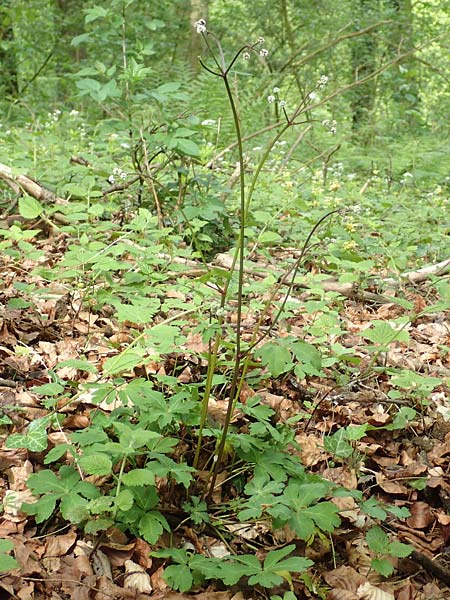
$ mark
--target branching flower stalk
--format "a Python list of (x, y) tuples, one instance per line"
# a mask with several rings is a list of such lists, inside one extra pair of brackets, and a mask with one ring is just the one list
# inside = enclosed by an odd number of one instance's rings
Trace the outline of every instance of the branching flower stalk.
[[(208, 49), (219, 71), (212, 70), (200, 59), (203, 68), (207, 71), (223, 80), (232, 112), (236, 135), (239, 161), (240, 197), (240, 224), (238, 238), (232, 264), (229, 270), (230, 277), (226, 280), (221, 293), (220, 311), (224, 309), (228, 295), (228, 291), (232, 276), (238, 263), (238, 277), (235, 352), (235, 359), (230, 387), (229, 401), (225, 421), (215, 459), (215, 464), (208, 497), (212, 494), (225, 446), (229, 426), (231, 419), (236, 391), (239, 379), (241, 355), (241, 332), (244, 265), (245, 226), (248, 203), (246, 203), (244, 158), (240, 119), (228, 79), (229, 72), (241, 54), (253, 49), (263, 42), (261, 37), (255, 45), (246, 45), (238, 50), (228, 67), (226, 66), (224, 54), (219, 40), (210, 32), (206, 31), (206, 23), (203, 19), (195, 24), (198, 33), (202, 35)], [(217, 357), (222, 337), (222, 331), (223, 317), (219, 316), (220, 327), (215, 339), (212, 351), (209, 358), (206, 387), (202, 402), (202, 407), (198, 441), (193, 465), (197, 468), (201, 448), (202, 434), (207, 416), (207, 411), (212, 384), (212, 380), (217, 362)], [(215, 41), (219, 50), (220, 63), (209, 43), (207, 36), (211, 36)]]
[[(293, 273), (288, 290), (273, 322), (271, 329), (275, 326), (281, 315), (312, 236), (327, 215), (314, 226), (307, 238), (299, 257), (293, 267), (283, 278), (272, 294), (257, 325), (249, 347), (244, 353), (241, 349), (241, 334), (244, 270), (245, 230), (250, 206), (259, 176), (275, 145), (288, 128), (302, 123), (295, 121), (307, 107), (301, 102), (289, 118), (286, 109), (285, 101), (278, 102), (284, 116), (284, 124), (268, 144), (257, 165), (246, 194), (245, 181), (243, 139), (238, 112), (228, 78), (230, 71), (241, 53), (246, 60), (249, 56), (249, 51), (255, 51), (256, 46), (265, 42), (261, 37), (256, 44), (243, 46), (236, 53), (227, 68), (220, 41), (211, 32), (207, 31), (205, 21), (201, 20), (196, 23), (197, 32), (201, 34), (218, 70), (211, 69), (200, 59), (201, 64), (205, 70), (223, 80), (231, 109), (235, 128), (240, 171), (240, 225), (236, 248), (229, 271), (229, 276), (221, 290), (221, 297), (219, 322), (219, 330), (215, 338), (209, 357), (205, 390), (203, 398), (197, 446), (194, 458), (193, 467), (198, 468), (204, 427), (206, 423), (209, 400), (222, 337), (223, 315), (232, 274), (237, 270), (238, 280), (236, 322), (235, 355), (226, 415), (218, 446), (215, 455), (207, 497), (210, 501), (212, 496), (224, 453), (229, 426), (249, 364), (250, 351), (268, 334), (258, 335), (263, 317), (282, 283)], [(209, 42), (208, 35), (216, 42), (219, 55), (218, 59)], [(267, 97), (270, 104), (278, 98), (279, 88), (273, 88), (274, 95)], [(262, 48), (259, 55), (266, 56), (268, 52)]]

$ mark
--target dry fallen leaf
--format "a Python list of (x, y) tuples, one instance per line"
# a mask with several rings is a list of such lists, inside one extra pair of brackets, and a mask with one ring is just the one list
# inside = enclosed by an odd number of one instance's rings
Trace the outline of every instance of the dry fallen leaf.
[(126, 560), (124, 564), (125, 568), (124, 587), (134, 589), (142, 593), (152, 593), (152, 587), (150, 577), (143, 567), (136, 563), (130, 560)]
[(359, 586), (356, 593), (358, 600), (394, 600), (394, 595), (381, 589), (374, 586), (368, 582), (366, 582)]

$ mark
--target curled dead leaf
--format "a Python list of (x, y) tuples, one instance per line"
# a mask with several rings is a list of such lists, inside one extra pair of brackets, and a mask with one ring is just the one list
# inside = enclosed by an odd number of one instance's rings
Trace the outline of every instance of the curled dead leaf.
[(134, 589), (141, 593), (152, 593), (152, 587), (150, 577), (142, 566), (130, 560), (126, 560), (124, 564), (125, 568), (124, 587)]
[(411, 506), (410, 511), (411, 515), (406, 521), (408, 525), (414, 529), (425, 529), (434, 522), (434, 517), (432, 513), (429, 505), (425, 502), (421, 501), (417, 501)]
[(394, 600), (394, 595), (381, 589), (374, 586), (368, 582), (366, 582), (359, 586), (356, 593), (358, 600)]

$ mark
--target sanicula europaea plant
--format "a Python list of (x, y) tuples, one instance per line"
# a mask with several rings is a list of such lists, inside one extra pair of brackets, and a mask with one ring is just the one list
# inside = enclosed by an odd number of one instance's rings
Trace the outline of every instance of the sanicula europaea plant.
[[(242, 317), (245, 299), (245, 263), (248, 219), (260, 175), (274, 148), (289, 128), (300, 125), (310, 128), (317, 90), (324, 90), (329, 78), (323, 74), (291, 113), (275, 85), (266, 100), (275, 107), (275, 135), (267, 144), (247, 183), (244, 146), (245, 140), (230, 78), (239, 59), (249, 60), (254, 54), (265, 60), (269, 54), (261, 37), (256, 43), (243, 45), (227, 63), (219, 38), (207, 29), (204, 19), (196, 23), (197, 33), (203, 37), (213, 66), (206, 60), (201, 62), (207, 72), (223, 81), (234, 123), (239, 164), (239, 229), (232, 261), (227, 273), (215, 281), (221, 300), (210, 315), (215, 321), (215, 334), (210, 343), (199, 421), (194, 423), (190, 414), (198, 409), (198, 388), (191, 386), (186, 392), (172, 384), (172, 402), (168, 411), (164, 394), (141, 377), (129, 382), (118, 377), (109, 385), (99, 378), (86, 386), (94, 402), (109, 401), (118, 396), (123, 405), (109, 416), (96, 413), (89, 428), (74, 433), (66, 444), (59, 444), (46, 455), (45, 464), (57, 462), (68, 452), (76, 467), (62, 465), (57, 473), (44, 469), (29, 478), (29, 487), (41, 499), (25, 507), (41, 524), (57, 509), (65, 519), (77, 524), (84, 524), (86, 532), (94, 534), (116, 524), (155, 545), (162, 532), (172, 530), (160, 507), (155, 480), (166, 478), (185, 488), (187, 499), (182, 505), (193, 523), (209, 523), (217, 512), (212, 502), (219, 474), (224, 469), (227, 446), (235, 444), (241, 461), (239, 468), (248, 478), (243, 484), (243, 498), (227, 505), (225, 510), (235, 513), (240, 521), (270, 518), (275, 529), (288, 525), (302, 541), (311, 541), (314, 535), (330, 535), (340, 522), (337, 507), (327, 499), (341, 490), (319, 476), (305, 473), (299, 459), (288, 452), (294, 444), (294, 434), (286, 428), (274, 426), (270, 419), (274, 412), (255, 398), (243, 405), (239, 401), (253, 352), (274, 329), (281, 317), (312, 238), (325, 219), (338, 211), (332, 210), (322, 216), (305, 237), (301, 250), (290, 270), (274, 285), (254, 329), (251, 340), (244, 345), (242, 337)], [(310, 560), (300, 557), (284, 558), (296, 548), (290, 545), (268, 553), (263, 563), (250, 554), (229, 557), (223, 560), (194, 555), (184, 549), (175, 548), (154, 553), (163, 558), (170, 558), (177, 566), (166, 573), (169, 583), (185, 592), (199, 579), (218, 579), (231, 586), (245, 575), (250, 583), (270, 588), (290, 579), (289, 572), (300, 572), (312, 564)], [(213, 430), (207, 423), (210, 400), (224, 347), (233, 355), (223, 395), (227, 397), (226, 414), (221, 428), (216, 428), (217, 443), (212, 450), (203, 441)], [(64, 389), (64, 382), (56, 380), (38, 392), (45, 397), (52, 414), (29, 431), (29, 440), (13, 438), (12, 444), (38, 451), (46, 450), (46, 428), (66, 404), (54, 400)], [(149, 334), (146, 329), (133, 340), (125, 351), (107, 360), (103, 366), (103, 376), (117, 376), (129, 367), (128, 357), (140, 359), (138, 344)], [(195, 448), (192, 465), (174, 461), (170, 455), (178, 440), (179, 422), (191, 430)], [(251, 418), (253, 427), (245, 440), (230, 429), (236, 407)], [(84, 474), (111, 478), (110, 494), (101, 495), (96, 487), (84, 481)], [(201, 307), (195, 307), (154, 326), (153, 333), (186, 315), (201, 312)], [(236, 307), (235, 336), (231, 341), (226, 326), (231, 307)], [(261, 325), (271, 306), (282, 296), (269, 327), (262, 330)], [(209, 478), (201, 480), (200, 459), (210, 467)], [(336, 122), (330, 120), (321, 122), (331, 135), (336, 134)], [(140, 410), (134, 413), (127, 402), (131, 399)], [(178, 565), (182, 568), (183, 578), (177, 581)], [(279, 293), (287, 282), (284, 294)], [(74, 403), (76, 395), (67, 400)]]
[[(299, 117), (309, 109), (311, 104), (316, 98), (315, 90), (324, 90), (328, 83), (329, 77), (323, 74), (305, 99), (301, 101), (293, 112), (289, 115), (286, 102), (279, 97), (280, 89), (274, 85), (273, 92), (267, 98), (268, 104), (276, 104), (279, 120), (277, 133), (267, 144), (247, 186), (246, 182), (244, 145), (240, 117), (230, 82), (230, 76), (239, 57), (248, 62), (254, 53), (264, 60), (270, 52), (262, 45), (266, 42), (262, 36), (255, 43), (242, 46), (227, 64), (220, 40), (208, 29), (205, 19), (201, 19), (194, 24), (198, 34), (202, 36), (208, 51), (208, 55), (214, 63), (213, 69), (200, 58), (201, 65), (207, 72), (223, 81), (233, 118), (239, 162), (239, 232), (229, 274), (220, 290), (221, 298), (219, 311), (217, 332), (209, 358), (206, 386), (202, 403), (202, 414), (197, 447), (193, 466), (198, 465), (204, 428), (206, 421), (213, 377), (216, 367), (222, 336), (223, 316), (229, 297), (230, 285), (234, 271), (237, 271), (236, 310), (236, 329), (234, 351), (234, 364), (230, 381), (227, 412), (216, 453), (214, 457), (212, 474), (206, 499), (211, 499), (218, 474), (221, 468), (230, 423), (246, 373), (251, 350), (266, 337), (279, 320), (312, 236), (323, 221), (338, 210), (331, 211), (319, 220), (307, 236), (302, 250), (294, 265), (282, 280), (291, 282), (269, 330), (259, 336), (259, 326), (266, 313), (264, 309), (255, 329), (249, 348), (242, 350), (241, 328), (244, 284), (244, 265), (246, 242), (246, 225), (253, 197), (261, 171), (269, 158), (273, 149), (289, 128), (297, 125), (308, 124), (308, 120), (298, 121)], [(266, 305), (266, 310), (279, 292), (280, 286), (276, 285)], [(324, 124), (332, 134), (336, 134), (336, 124), (334, 120), (332, 125)], [(243, 357), (248, 358), (242, 367)]]

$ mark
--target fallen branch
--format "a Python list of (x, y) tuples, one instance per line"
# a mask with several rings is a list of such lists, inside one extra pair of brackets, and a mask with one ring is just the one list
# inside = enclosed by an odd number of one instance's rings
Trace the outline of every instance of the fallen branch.
[(67, 204), (67, 200), (59, 197), (55, 194), (41, 185), (30, 177), (20, 174), (15, 174), (11, 168), (4, 164), (0, 163), (0, 179), (4, 180), (7, 185), (18, 195), (23, 195), (24, 192), (40, 201), (47, 202), (53, 202), (57, 204)]

